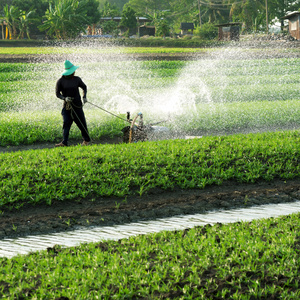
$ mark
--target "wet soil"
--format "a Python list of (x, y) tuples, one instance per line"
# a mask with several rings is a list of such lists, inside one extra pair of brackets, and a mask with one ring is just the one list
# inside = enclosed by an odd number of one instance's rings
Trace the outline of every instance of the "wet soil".
[(201, 190), (187, 190), (175, 189), (171, 191), (167, 191), (159, 189), (154, 189), (145, 195), (139, 196), (129, 196), (125, 198), (109, 197), (99, 197), (95, 199), (77, 199), (77, 201), (53, 202), (51, 206), (44, 204), (34, 205), (36, 206), (29, 205), (13, 211), (6, 210), (2, 211), (0, 218), (0, 239), (11, 237), (21, 236), (72, 230), (80, 227), (97, 226), (109, 226), (158, 218), (169, 217), (177, 215), (186, 214), (204, 213), (210, 211), (220, 209), (226, 209), (273, 203), (277, 203), (290, 202), (300, 200), (300, 178), (288, 181), (276, 180), (269, 182), (261, 182), (254, 184), (240, 184), (236, 182), (226, 182), (219, 186), (211, 186)]

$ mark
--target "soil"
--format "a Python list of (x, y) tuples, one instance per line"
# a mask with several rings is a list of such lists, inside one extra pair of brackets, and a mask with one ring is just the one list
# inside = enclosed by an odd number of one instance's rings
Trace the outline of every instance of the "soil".
[(269, 182), (261, 182), (254, 184), (239, 184), (236, 182), (226, 182), (219, 186), (211, 186), (201, 190), (187, 190), (175, 189), (171, 191), (167, 191), (156, 189), (143, 196), (128, 196), (126, 199), (114, 197), (100, 197), (96, 199), (78, 199), (77, 201), (53, 202), (51, 206), (44, 204), (34, 205), (36, 206), (29, 205), (13, 211), (6, 210), (2, 211), (0, 227), (0, 239), (11, 237), (49, 233), (72, 230), (83, 227), (94, 226), (109, 226), (127, 223), (186, 214), (204, 213), (209, 211), (221, 209), (226, 209), (273, 203), (277, 203), (290, 202), (300, 200), (300, 179), (288, 180), (290, 181), (276, 180)]

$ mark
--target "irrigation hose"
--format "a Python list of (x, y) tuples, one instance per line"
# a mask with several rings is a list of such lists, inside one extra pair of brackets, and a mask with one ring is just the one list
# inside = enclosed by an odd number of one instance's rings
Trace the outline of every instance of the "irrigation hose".
[(135, 124), (135, 123), (136, 119), (140, 116), (139, 115), (138, 113), (137, 116), (132, 120), (128, 120), (121, 117), (117, 115), (112, 113), (105, 109), (95, 104), (88, 101), (85, 103), (88, 103), (114, 116), (115, 117), (116, 117), (122, 120), (130, 123), (131, 125), (130, 124), (129, 139), (129, 143), (131, 143), (132, 138), (133, 126), (136, 125), (136, 126), (138, 130), (142, 130), (139, 126)]
[(86, 102), (106, 112), (124, 121), (129, 122), (130, 122), (130, 121), (119, 116), (110, 112), (99, 106), (88, 101)]
[(129, 134), (129, 143), (131, 143), (132, 139), (133, 126), (136, 120), (140, 115), (138, 113), (131, 123)]

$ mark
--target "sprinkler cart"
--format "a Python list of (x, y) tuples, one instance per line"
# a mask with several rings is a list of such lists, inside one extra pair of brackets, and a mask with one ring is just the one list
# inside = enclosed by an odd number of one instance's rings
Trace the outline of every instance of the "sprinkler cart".
[[(149, 125), (144, 125), (143, 115), (140, 111), (132, 120), (131, 117), (130, 112), (127, 112), (127, 118), (125, 119), (119, 116), (114, 114), (99, 106), (88, 101), (87, 103), (96, 107), (126, 122), (130, 123), (130, 125), (126, 126), (121, 130), (123, 133), (123, 143), (131, 143), (135, 142), (146, 141), (150, 139), (155, 139), (159, 135), (168, 133), (169, 129), (165, 127), (159, 126), (154, 126), (167, 121), (167, 120), (160, 121), (155, 123), (147, 124)], [(138, 119), (138, 124), (137, 122)]]

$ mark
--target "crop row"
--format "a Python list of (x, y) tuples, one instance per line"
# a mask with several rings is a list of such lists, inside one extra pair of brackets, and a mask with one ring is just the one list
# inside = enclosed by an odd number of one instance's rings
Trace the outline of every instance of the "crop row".
[(58, 43), (54, 46), (47, 46), (46, 43), (44, 47), (0, 47), (0, 55), (28, 55), (67, 54), (101, 54), (105, 53), (109, 54), (114, 53), (118, 54), (123, 53), (127, 54), (146, 53), (166, 53), (170, 54), (175, 53), (195, 53), (208, 52), (212, 49), (194, 48), (177, 48), (147, 47), (120, 47), (112, 45), (110, 46), (106, 46), (105, 43), (102, 47), (91, 42), (82, 45), (74, 43), (73, 45), (71, 44)]
[[(157, 121), (166, 120), (162, 125), (170, 130), (169, 135), (173, 136), (194, 135), (225, 134), (247, 132), (256, 132), (262, 130), (277, 130), (298, 128), (300, 121), (300, 110), (298, 104), (299, 100), (275, 101), (267, 101), (240, 103), (214, 103), (201, 104), (194, 106), (186, 106), (184, 111), (177, 115), (167, 116), (161, 113), (157, 115), (153, 113), (144, 113), (145, 125)], [(57, 103), (59, 107), (55, 110), (42, 111), (7, 113), (0, 113), (1, 124), (0, 129), (0, 147), (26, 144), (30, 144), (38, 142), (58, 142), (62, 136), (62, 119), (60, 115), (60, 107), (61, 103)], [(121, 135), (121, 129), (127, 125), (127, 123), (117, 118), (111, 116), (94, 107), (87, 104), (85, 110), (88, 127), (92, 140), (98, 140), (104, 136), (116, 137)], [(75, 125), (70, 132), (70, 138), (77, 140), (82, 138), (80, 132)], [(120, 116), (125, 118), (125, 114)], [(28, 103), (33, 106), (33, 103)]]
[[(163, 102), (162, 95), (168, 98), (181, 97), (183, 102), (188, 97), (197, 103), (204, 103), (208, 101), (213, 103), (224, 102), (270, 101), (299, 99), (298, 84), (300, 76), (297, 66), (300, 60), (292, 59), (264, 60), (240, 61), (231, 60), (230, 64), (212, 60), (199, 61), (190, 63), (170, 61), (166, 62), (153, 61), (141, 62), (104, 62), (100, 64), (88, 62), (84, 64), (80, 70), (82, 78), (87, 83), (91, 99), (102, 105), (111, 99), (124, 96), (130, 97), (139, 104), (142, 100)], [(0, 111), (9, 111), (21, 109), (29, 102), (34, 106), (39, 105), (41, 110), (45, 110), (55, 98), (54, 91), (55, 83), (60, 74), (60, 64), (38, 63), (40, 64), (0, 64), (1, 73), (0, 78)], [(30, 105), (27, 109), (31, 109)]]
[(96, 197), (115, 196), (124, 197), (130, 194), (137, 194), (141, 195), (153, 188), (171, 189), (178, 187), (185, 189), (198, 188), (202, 189), (208, 185), (219, 184), (227, 180), (234, 180), (238, 182), (255, 182), (259, 180), (272, 180), (276, 178), (288, 179), (299, 177), (300, 173), (300, 136), (298, 131), (283, 132), (215, 137), (207, 137), (195, 140), (178, 140), (128, 144), (93, 146), (84, 148), (80, 146), (60, 149), (33, 150), (24, 152), (6, 153), (0, 155), (0, 207), (19, 207), (26, 203), (34, 204), (40, 202), (45, 202), (49, 204), (53, 201), (75, 200)]
[(7, 299), (131, 299), (149, 298), (154, 299), (174, 298), (179, 299), (269, 299), (279, 298), (286, 299), (299, 299), (299, 266), (300, 262), (299, 249), (300, 242), (299, 229), (299, 214), (268, 220), (256, 220), (250, 223), (242, 222), (233, 224), (197, 227), (181, 231), (156, 233), (117, 241), (105, 241), (64, 249), (57, 246), (25, 256), (18, 256), (12, 259), (0, 258), (0, 294)]
[[(5, 146), (27, 144), (32, 144), (38, 142), (58, 142), (62, 137), (62, 118), (59, 110), (57, 111), (35, 112), (0, 113), (1, 122), (0, 131), (0, 146)], [(92, 111), (87, 112), (88, 120), (88, 128), (92, 139), (96, 140), (102, 137), (112, 137), (121, 135), (121, 129), (127, 125), (127, 124), (119, 119), (113, 119), (102, 113), (97, 114)], [(77, 127), (73, 126), (70, 132), (70, 138), (77, 140), (81, 138), (81, 134)]]

